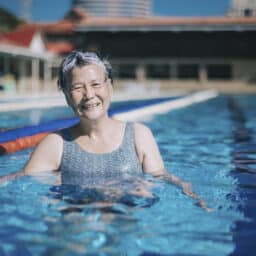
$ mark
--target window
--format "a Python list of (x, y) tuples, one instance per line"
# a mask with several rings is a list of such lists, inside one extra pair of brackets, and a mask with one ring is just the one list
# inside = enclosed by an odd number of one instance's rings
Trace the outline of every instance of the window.
[(179, 65), (178, 68), (178, 78), (185, 79), (198, 79), (198, 69), (199, 69), (198, 65), (194, 64), (182, 64), (184, 65)]
[(135, 79), (135, 74), (136, 66), (132, 64), (121, 64), (117, 66), (117, 74), (118, 78), (129, 79)]
[(207, 70), (208, 74), (208, 78), (211, 79), (230, 79), (232, 75), (232, 69), (230, 65), (220, 64), (218, 65), (208, 65)]
[(168, 64), (157, 64), (159, 65), (154, 64), (150, 64), (146, 66), (146, 70), (147, 78), (162, 78), (162, 79), (166, 78), (170, 78), (170, 68)]
[(244, 11), (244, 15), (245, 17), (249, 17), (253, 16), (253, 10), (248, 8), (247, 7)]

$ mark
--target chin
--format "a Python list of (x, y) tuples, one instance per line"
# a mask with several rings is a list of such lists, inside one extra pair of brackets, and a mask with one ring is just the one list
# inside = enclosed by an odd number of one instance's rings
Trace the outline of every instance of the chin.
[(106, 114), (101, 112), (99, 113), (100, 112), (96, 113), (98, 112), (94, 113), (96, 112), (92, 113), (88, 113), (87, 111), (82, 113), (79, 115), (79, 116), (84, 118), (88, 120), (95, 121), (100, 119), (106, 115)]

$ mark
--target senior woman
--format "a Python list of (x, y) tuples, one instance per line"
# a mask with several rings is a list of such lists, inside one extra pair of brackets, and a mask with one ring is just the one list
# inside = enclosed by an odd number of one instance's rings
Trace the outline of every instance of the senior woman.
[(79, 123), (72, 127), (50, 134), (43, 139), (35, 149), (21, 174), (16, 174), (12, 177), (25, 174), (30, 175), (36, 175), (39, 173), (50, 171), (59, 171), (62, 184), (83, 185), (102, 185), (112, 180), (116, 180), (128, 177), (140, 177), (145, 173), (162, 178), (180, 187), (184, 193), (196, 199), (203, 208), (206, 208), (205, 204), (196, 194), (192, 192), (190, 183), (182, 181), (174, 175), (166, 171), (158, 147), (152, 134), (149, 128), (142, 124), (136, 123), (127, 123), (112, 118), (108, 115), (108, 111), (113, 91), (113, 81), (110, 64), (105, 60), (101, 59), (97, 54), (90, 52), (86, 52), (74, 51), (65, 58), (62, 63), (60, 68), (58, 84), (64, 94), (68, 104), (79, 118)]

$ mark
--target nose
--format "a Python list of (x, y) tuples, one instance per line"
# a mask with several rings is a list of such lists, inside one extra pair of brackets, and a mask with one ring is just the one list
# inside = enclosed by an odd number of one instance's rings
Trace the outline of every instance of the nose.
[(85, 85), (84, 88), (84, 96), (87, 98), (85, 99), (90, 99), (94, 97), (94, 89), (89, 85)]

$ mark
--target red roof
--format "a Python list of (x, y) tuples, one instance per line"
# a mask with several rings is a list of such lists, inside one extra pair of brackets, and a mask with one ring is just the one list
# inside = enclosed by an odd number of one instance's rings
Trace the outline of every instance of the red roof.
[[(0, 34), (0, 43), (17, 46), (29, 48), (32, 40), (34, 36), (38, 31), (55, 33), (70, 33), (73, 31), (73, 27), (71, 22), (62, 21), (57, 23), (47, 24), (26, 24), (22, 25), (15, 30), (7, 33)], [(63, 41), (58, 42), (46, 42), (46, 48), (50, 51), (56, 54), (63, 54), (73, 51), (74, 47), (71, 43)]]
[(71, 43), (62, 41), (60, 42), (50, 42), (46, 43), (46, 46), (48, 50), (56, 54), (63, 54), (68, 53), (74, 50), (75, 48)]
[[(241, 25), (244, 26), (251, 25), (256, 26), (256, 17), (230, 17), (226, 16), (214, 17), (173, 17), (175, 16), (167, 17), (160, 17), (154, 16), (148, 17), (134, 18), (116, 17), (112, 18), (106, 17), (95, 17), (88, 14), (81, 9), (74, 8), (66, 15), (66, 19), (60, 21), (55, 23), (38, 23), (21, 25), (20, 29), (21, 28), (33, 28), (39, 29), (46, 33), (53, 34), (66, 34), (66, 35), (74, 33), (77, 27), (86, 29), (87, 27), (91, 29), (115, 27), (123, 28), (134, 27), (134, 28), (142, 26), (152, 26), (156, 28), (163, 26), (180, 26), (184, 27), (189, 26), (217, 26), (221, 28), (223, 26)], [(77, 18), (72, 17), (73, 13)]]
[(73, 22), (69, 20), (64, 20), (54, 23), (30, 23), (22, 25), (18, 28), (23, 29), (28, 29), (32, 28), (35, 29), (39, 30), (38, 29), (46, 33), (63, 34), (61, 33), (69, 34), (73, 33), (74, 29), (74, 22)]
[(20, 46), (25, 47), (29, 47), (34, 36), (37, 31), (37, 29), (36, 28), (32, 28), (22, 29), (22, 28), (14, 31), (5, 33), (0, 35), (0, 42), (8, 43), (8, 44)]

